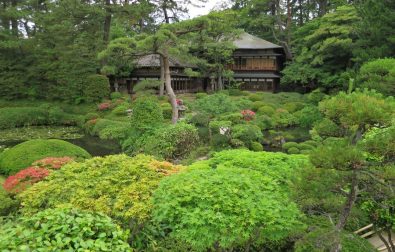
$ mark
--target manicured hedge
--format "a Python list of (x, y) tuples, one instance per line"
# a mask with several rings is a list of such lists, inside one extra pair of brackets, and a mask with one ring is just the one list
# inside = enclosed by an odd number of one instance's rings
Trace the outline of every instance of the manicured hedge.
[(17, 145), (8, 150), (5, 151), (0, 154), (0, 173), (8, 175), (14, 174), (19, 171), (31, 165), (35, 161), (47, 157), (61, 157), (66, 156), (78, 158), (89, 158), (90, 154), (83, 149), (77, 146), (62, 140), (53, 139), (47, 140), (37, 139), (35, 140), (30, 140)]
[(19, 107), (7, 108), (0, 108), (0, 129), (12, 128), (17, 127), (35, 125), (48, 125), (48, 111), (43, 108)]

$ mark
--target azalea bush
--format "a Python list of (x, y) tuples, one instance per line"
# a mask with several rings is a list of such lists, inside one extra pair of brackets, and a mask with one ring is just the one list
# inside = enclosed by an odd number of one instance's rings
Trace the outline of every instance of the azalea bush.
[(20, 171), (14, 175), (8, 177), (5, 181), (3, 185), (3, 187), (7, 192), (12, 193), (18, 193), (26, 189), (35, 183), (42, 180), (49, 175), (50, 171), (48, 169), (42, 168), (33, 167), (29, 167)]
[(241, 113), (245, 121), (250, 121), (254, 119), (255, 117), (255, 112), (254, 112), (250, 110), (242, 110)]
[(56, 170), (59, 169), (66, 164), (71, 162), (75, 160), (71, 157), (66, 157), (68, 156), (64, 157), (47, 157), (36, 161), (32, 163), (32, 166), (50, 169)]
[(98, 104), (97, 107), (98, 110), (101, 111), (109, 110), (111, 107), (111, 102), (105, 102)]
[(50, 174), (45, 180), (32, 186), (18, 195), (23, 205), (22, 212), (28, 216), (48, 208), (70, 206), (74, 208), (103, 213), (118, 220), (126, 226), (132, 229), (133, 234), (137, 234), (149, 217), (152, 209), (151, 196), (162, 178), (178, 171), (181, 167), (175, 166), (170, 163), (157, 161), (151, 157), (143, 155), (139, 155), (132, 158), (125, 155), (114, 155), (103, 157), (97, 157), (80, 162), (69, 163), (59, 170)]
[(128, 233), (123, 230), (108, 217), (99, 213), (94, 213), (72, 209), (64, 209), (49, 209), (41, 212), (29, 217), (19, 217), (16, 221), (3, 223), (0, 226), (0, 250), (3, 251), (117, 251), (121, 252), (132, 251), (127, 241), (128, 237)]

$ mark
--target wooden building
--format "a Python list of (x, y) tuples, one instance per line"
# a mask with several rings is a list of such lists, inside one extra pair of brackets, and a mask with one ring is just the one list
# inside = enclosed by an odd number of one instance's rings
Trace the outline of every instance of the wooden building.
[[(280, 71), (285, 60), (285, 54), (283, 48), (280, 46), (246, 33), (242, 33), (234, 43), (236, 48), (233, 55), (234, 63), (228, 66), (234, 73), (234, 81), (239, 82), (242, 90), (267, 91), (273, 92), (277, 90), (280, 78)], [(196, 66), (186, 63), (174, 58), (170, 58), (171, 81), (173, 89), (177, 93), (208, 91), (210, 84), (214, 80), (207, 78), (196, 78), (187, 76), (184, 71), (187, 68), (196, 69)], [(140, 81), (145, 80), (160, 80), (160, 62), (159, 55), (151, 54), (138, 59), (136, 63), (136, 68), (129, 77), (118, 81), (120, 85), (112, 86), (112, 90), (116, 90), (131, 93), (134, 85)], [(110, 80), (111, 83), (115, 82)]]
[(241, 88), (246, 90), (273, 91), (278, 90), (280, 78), (280, 72), (285, 61), (285, 56), (284, 49), (280, 46), (244, 32), (234, 43), (236, 49), (233, 54), (234, 63), (228, 67), (234, 72), (234, 80), (242, 83)]

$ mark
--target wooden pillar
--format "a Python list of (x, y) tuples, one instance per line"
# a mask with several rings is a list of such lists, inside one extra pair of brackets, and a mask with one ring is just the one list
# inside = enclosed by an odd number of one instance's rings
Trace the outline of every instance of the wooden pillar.
[(128, 94), (131, 94), (132, 92), (131, 85), (131, 81), (132, 83), (131, 79), (127, 79), (126, 82), (126, 86)]

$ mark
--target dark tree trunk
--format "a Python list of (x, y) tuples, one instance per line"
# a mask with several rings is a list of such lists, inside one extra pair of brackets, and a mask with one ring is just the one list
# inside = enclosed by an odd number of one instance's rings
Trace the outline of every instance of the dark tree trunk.
[(167, 55), (162, 55), (163, 61), (164, 70), (165, 76), (165, 84), (167, 93), (169, 97), (172, 108), (172, 123), (175, 124), (177, 123), (178, 119), (178, 110), (177, 105), (176, 96), (171, 86), (171, 79), (170, 70), (169, 59)]
[[(16, 37), (18, 37), (18, 22), (17, 18), (13, 17), (11, 20), (12, 34)], [(17, 4), (17, 0), (12, 0), (11, 2), (11, 6), (16, 10)]]
[[(1, 24), (6, 31), (8, 31), (10, 28), (9, 19), (4, 16), (1, 16)], [(6, 11), (7, 7), (7, 1), (4, 0), (2, 3), (2, 8), (4, 12)]]
[(160, 55), (160, 83), (159, 92), (159, 96), (163, 96), (164, 94), (165, 79), (165, 75), (164, 62), (163, 57), (164, 56)]
[(388, 239), (388, 241), (392, 250), (390, 250), (388, 251), (395, 252), (395, 246), (392, 239), (391, 229), (389, 226), (386, 230), (387, 235)]
[(374, 226), (375, 227), (374, 229), (377, 235), (378, 235), (380, 239), (383, 243), (387, 249), (388, 252), (392, 252), (390, 246), (387, 241), (382, 234), (381, 230), (379, 230)]
[(327, 8), (328, 0), (318, 0), (318, 16), (321, 17), (326, 14), (327, 10)]
[(104, 22), (103, 33), (103, 41), (105, 45), (107, 45), (109, 41), (110, 35), (111, 23), (112, 19), (111, 6), (111, 1), (109, 0), (105, 0), (105, 11), (106, 13)]
[(299, 26), (302, 26), (304, 22), (303, 21), (303, 9), (304, 11), (303, 4), (303, 0), (298, 0), (299, 14), (299, 21), (298, 19)]
[(170, 23), (170, 19), (168, 15), (167, 4), (167, 0), (164, 0), (164, 2), (162, 6), (163, 14), (164, 12), (165, 23), (168, 24)]

